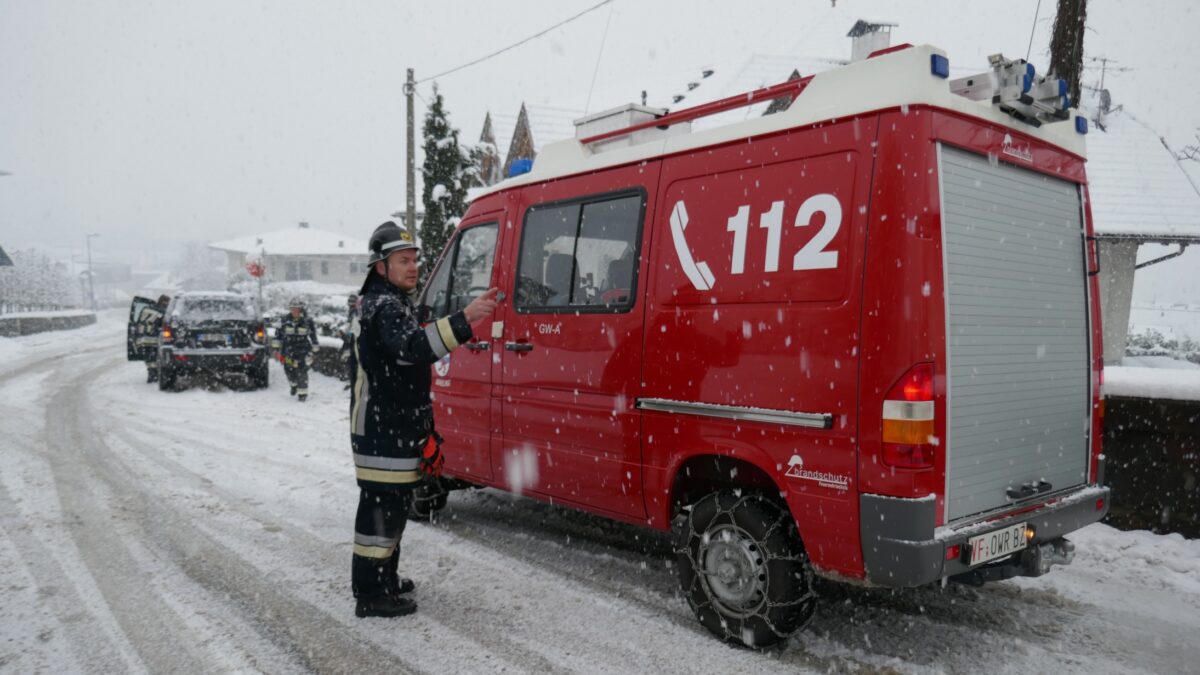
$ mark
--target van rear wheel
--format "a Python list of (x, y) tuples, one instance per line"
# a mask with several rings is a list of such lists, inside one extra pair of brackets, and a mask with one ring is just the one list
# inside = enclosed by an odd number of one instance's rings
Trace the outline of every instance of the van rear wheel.
[(729, 642), (755, 648), (764, 648), (780, 643), (806, 624), (815, 611), (816, 597), (812, 589), (812, 574), (804, 548), (790, 513), (760, 495), (740, 494), (727, 490), (713, 493), (698, 501), (684, 519), (676, 540), (676, 553), (681, 585), (689, 604), (702, 624), (717, 637)]

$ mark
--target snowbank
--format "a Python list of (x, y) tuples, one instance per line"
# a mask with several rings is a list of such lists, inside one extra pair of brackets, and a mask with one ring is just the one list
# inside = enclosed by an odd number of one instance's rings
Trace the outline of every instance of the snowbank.
[(61, 311), (33, 312), (0, 316), (0, 337), (11, 337), (29, 335), (50, 331), (69, 330), (96, 323), (96, 317), (93, 312), (81, 310), (65, 310)]
[(1191, 368), (1154, 368), (1123, 366), (1106, 366), (1104, 370), (1105, 395), (1112, 396), (1200, 401), (1200, 369), (1191, 364), (1185, 364)]

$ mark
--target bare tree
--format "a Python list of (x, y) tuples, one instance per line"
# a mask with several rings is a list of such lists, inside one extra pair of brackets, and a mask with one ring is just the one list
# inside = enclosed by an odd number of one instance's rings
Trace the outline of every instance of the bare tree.
[(1175, 154), (1178, 161), (1190, 160), (1200, 162), (1200, 132), (1195, 135), (1196, 143), (1184, 146), (1182, 150)]

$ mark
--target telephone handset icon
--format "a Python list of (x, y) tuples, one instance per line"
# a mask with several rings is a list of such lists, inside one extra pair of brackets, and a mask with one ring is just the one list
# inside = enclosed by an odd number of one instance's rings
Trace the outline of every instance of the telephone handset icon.
[(696, 289), (703, 291), (711, 290), (715, 283), (715, 279), (708, 265), (702, 261), (695, 261), (688, 246), (684, 233), (688, 223), (688, 216), (683, 200), (679, 200), (674, 205), (670, 219), (672, 236), (677, 256), (685, 274)]

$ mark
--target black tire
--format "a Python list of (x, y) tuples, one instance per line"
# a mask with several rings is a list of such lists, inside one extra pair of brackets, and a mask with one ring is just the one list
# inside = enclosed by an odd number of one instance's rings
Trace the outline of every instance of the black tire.
[(264, 366), (251, 372), (249, 379), (253, 388), (266, 389), (269, 385), (269, 370), (268, 366), (264, 364)]
[(812, 588), (813, 574), (792, 517), (787, 511), (760, 495), (720, 491), (708, 495), (697, 502), (681, 521), (676, 537), (676, 553), (679, 578), (685, 597), (702, 625), (721, 640), (753, 648), (767, 648), (784, 641), (811, 619), (816, 607), (816, 597)]
[(175, 374), (170, 369), (159, 366), (158, 387), (160, 391), (169, 391), (174, 389), (175, 381)]
[(439, 479), (432, 479), (426, 478), (414, 489), (409, 510), (409, 519), (420, 521), (428, 521), (432, 519), (434, 513), (443, 509), (448, 504), (448, 491)]

